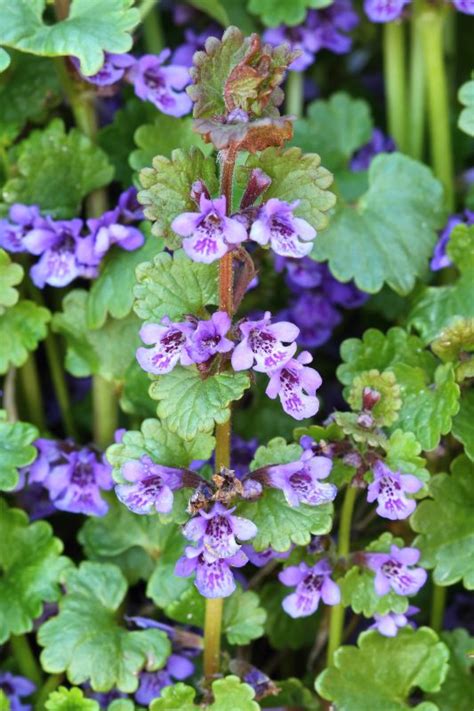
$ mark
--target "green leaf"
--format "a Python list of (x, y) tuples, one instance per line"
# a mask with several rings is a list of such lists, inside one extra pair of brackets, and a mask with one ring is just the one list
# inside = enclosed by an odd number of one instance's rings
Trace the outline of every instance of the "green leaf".
[(329, 218), (327, 213), (334, 205), (336, 201), (335, 195), (327, 189), (332, 184), (332, 174), (322, 166), (320, 157), (315, 153), (303, 154), (299, 148), (294, 147), (283, 151), (276, 148), (268, 148), (257, 155), (250, 155), (245, 164), (238, 173), (238, 182), (245, 183), (251, 170), (258, 167), (262, 169), (273, 181), (265, 193), (265, 200), (275, 197), (288, 202), (298, 199), (300, 203), (294, 212), (297, 216), (305, 219), (317, 230), (323, 229), (328, 223)]
[[(259, 711), (259, 705), (253, 699), (255, 694), (251, 686), (243, 683), (235, 676), (228, 676), (212, 682), (212, 693), (215, 701), (206, 707), (210, 711)], [(181, 683), (167, 687), (162, 690), (160, 698), (153, 700), (150, 706), (150, 711), (194, 711), (202, 706), (194, 704), (196, 692), (193, 688)]]
[(439, 692), (428, 696), (436, 705), (439, 711), (471, 711), (474, 706), (474, 687), (472, 683), (472, 670), (474, 663), (471, 652), (474, 648), (474, 637), (470, 636), (464, 628), (441, 633), (441, 638), (448, 648), (450, 653), (449, 667), (446, 678)]
[[(371, 617), (375, 614), (384, 615), (391, 611), (399, 613), (405, 612), (408, 606), (408, 600), (406, 596), (397, 595), (392, 589), (388, 594), (380, 596), (375, 592), (374, 583), (375, 573), (370, 569), (365, 567), (353, 566), (342, 578), (337, 581), (341, 588), (342, 602), (345, 606), (350, 606), (357, 615), (361, 613), (366, 617)], [(403, 546), (403, 541), (386, 532), (368, 546), (366, 550), (372, 552), (383, 552), (388, 553), (392, 544)]]
[(0, 47), (0, 72), (2, 72), (10, 65), (11, 59), (7, 52), (6, 53), (4, 49)]
[(215, 445), (215, 439), (210, 434), (200, 433), (195, 438), (185, 439), (181, 432), (178, 434), (169, 430), (164, 423), (154, 419), (147, 419), (141, 423), (141, 431), (129, 431), (125, 432), (120, 443), (114, 444), (107, 449), (107, 458), (114, 469), (113, 473), (115, 478), (119, 479), (121, 468), (124, 463), (131, 460), (139, 459), (144, 455), (149, 455), (155, 462), (165, 466), (180, 467), (187, 467), (194, 460), (207, 460), (211, 455)]
[(0, 44), (30, 53), (45, 56), (75, 56), (79, 58), (82, 72), (86, 75), (95, 74), (103, 64), (105, 51), (112, 53), (125, 53), (132, 47), (131, 31), (138, 24), (140, 16), (138, 10), (131, 7), (133, 0), (102, 0), (99, 14), (94, 0), (73, 0), (67, 19), (55, 24), (45, 24), (42, 17), (46, 6), (45, 0), (16, 0), (13, 4), (6, 0), (0, 0), (0, 13), (3, 19), (0, 31)]
[(460, 113), (458, 121), (458, 126), (464, 133), (474, 137), (474, 80), (466, 82), (460, 87), (458, 94), (458, 100), (465, 107)]
[(210, 145), (203, 145), (201, 136), (193, 130), (193, 122), (190, 117), (180, 118), (155, 113), (153, 122), (138, 126), (134, 134), (134, 142), (138, 148), (132, 151), (129, 158), (130, 166), (137, 171), (152, 165), (153, 158), (158, 155), (170, 158), (173, 150), (178, 149), (187, 150), (194, 146), (200, 147), (205, 155), (209, 155), (214, 148)]
[(303, 450), (299, 444), (287, 444), (284, 438), (280, 437), (276, 437), (269, 441), (267, 446), (260, 446), (256, 451), (249, 470), (253, 471), (261, 467), (279, 464), (285, 464), (299, 460)]
[(21, 422), (7, 422), (4, 410), (0, 410), (0, 490), (12, 490), (17, 486), (19, 478), (18, 473), (18, 469), (27, 465), (34, 461), (37, 455), (37, 450), (32, 446), (32, 442), (38, 437), (38, 432), (37, 428), (30, 424)]
[(66, 576), (66, 593), (59, 605), (59, 614), (42, 625), (38, 634), (38, 643), (45, 648), (41, 654), (42, 667), (49, 673), (66, 672), (70, 683), (79, 685), (89, 680), (94, 691), (108, 691), (114, 687), (131, 694), (138, 688), (138, 672), (142, 669), (153, 671), (163, 666), (170, 651), (170, 644), (165, 634), (156, 628), (130, 632), (119, 625), (116, 614), (125, 597), (127, 586), (125, 578), (116, 566), (103, 563), (83, 562), (78, 569), (70, 570)]
[(45, 704), (46, 711), (99, 711), (100, 707), (96, 700), (84, 697), (83, 690), (77, 687), (67, 688), (62, 686), (58, 689), (50, 694)]
[(76, 377), (86, 377), (90, 375), (100, 375), (108, 381), (122, 380), (127, 369), (133, 359), (140, 342), (138, 337), (139, 325), (138, 319), (132, 314), (121, 320), (109, 319), (100, 330), (89, 330), (86, 320), (88, 293), (84, 290), (77, 289), (68, 293), (63, 301), (63, 311), (55, 314), (52, 323), (53, 330), (65, 337), (67, 344), (67, 350), (65, 362), (66, 369)]
[(185, 439), (192, 439), (200, 432), (206, 432), (212, 430), (215, 424), (222, 424), (230, 418), (230, 404), (234, 401), (239, 400), (250, 384), (248, 373), (225, 372), (202, 379), (197, 368), (193, 367), (188, 368), (176, 367), (173, 371), (165, 375), (156, 377), (150, 387), (150, 395), (153, 399), (158, 400), (157, 412), (158, 416), (166, 421), (167, 428), (172, 432), (177, 432)]
[(111, 702), (107, 707), (107, 711), (135, 711), (135, 706), (132, 700), (127, 698), (118, 698)]
[(52, 107), (59, 101), (60, 93), (59, 81), (56, 72), (52, 70), (51, 61), (15, 52), (10, 70), (0, 77), (0, 104), (2, 108), (0, 123), (0, 143), (10, 144), (19, 134), (28, 121), (39, 121), (43, 119), (47, 109)]
[(451, 585), (463, 579), (464, 586), (469, 589), (474, 589), (474, 572), (472, 564), (472, 553), (474, 542), (474, 522), (472, 514), (474, 503), (474, 490), (472, 484), (474, 472), (474, 464), (466, 456), (461, 455), (453, 462), (451, 475), (439, 474), (432, 478), (430, 484), (430, 494), (434, 498), (421, 501), (411, 518), (411, 527), (420, 534), (415, 540), (415, 544), (421, 551), (423, 565), (428, 568), (434, 568), (433, 579), (436, 584), (444, 586)]
[[(242, 590), (238, 588), (231, 596), (225, 599), (224, 605), (222, 629), (230, 645), (245, 645), (263, 635), (266, 612), (260, 605), (259, 597), (255, 592)], [(166, 607), (166, 615), (172, 619), (184, 624), (204, 628), (205, 601), (193, 584), (180, 598), (170, 602)]]
[(277, 582), (268, 582), (260, 590), (261, 603), (267, 613), (265, 632), (272, 646), (278, 650), (297, 650), (303, 647), (311, 647), (314, 643), (318, 622), (318, 615), (312, 615), (311, 617), (292, 619), (283, 611), (281, 605), (283, 598), (289, 594), (289, 589)]
[(276, 27), (281, 24), (292, 26), (302, 24), (306, 16), (308, 8), (321, 8), (326, 7), (331, 4), (332, 0), (294, 0), (290, 3), (286, 0), (249, 0), (248, 7), (249, 11), (259, 16), (266, 27)]
[(151, 103), (140, 100), (133, 96), (127, 100), (126, 104), (114, 114), (113, 121), (99, 130), (97, 136), (97, 141), (99, 145), (106, 153), (115, 170), (114, 179), (120, 181), (125, 188), (131, 184), (133, 177), (133, 171), (129, 162), (132, 153), (135, 149), (134, 134), (136, 130), (145, 123), (153, 120), (156, 115), (156, 109)]
[(359, 288), (370, 293), (377, 293), (386, 282), (397, 293), (406, 294), (411, 291), (417, 278), (423, 275), (437, 239), (436, 229), (442, 226), (444, 215), (442, 211), (442, 186), (433, 176), (429, 168), (406, 156), (397, 153), (377, 155), (370, 165), (368, 191), (360, 197), (355, 206), (340, 204), (332, 218), (328, 229), (316, 238), (312, 255), (318, 261), (328, 260), (332, 274), (341, 281), (346, 282), (353, 278)]
[(216, 194), (218, 189), (215, 161), (212, 157), (206, 157), (201, 150), (195, 147), (187, 151), (179, 150), (172, 150), (171, 159), (161, 156), (156, 156), (153, 160), (153, 167), (143, 169), (140, 173), (140, 179), (143, 189), (138, 195), (138, 199), (144, 206), (145, 216), (153, 222), (152, 233), (158, 236), (163, 236), (169, 240), (166, 246), (177, 247), (181, 242), (171, 230), (170, 224), (176, 216), (186, 211), (196, 211), (196, 206), (190, 195), (191, 187), (194, 182), (199, 179), (203, 180), (212, 196)]
[(93, 281), (88, 295), (87, 308), (87, 326), (92, 329), (98, 329), (104, 325), (108, 315), (116, 319), (121, 319), (128, 315), (132, 309), (133, 303), (133, 288), (136, 282), (135, 270), (138, 265), (148, 259), (152, 259), (156, 253), (161, 251), (163, 245), (160, 239), (150, 236), (146, 240), (143, 246), (136, 250), (130, 252), (119, 248), (113, 248), (104, 258), (99, 277)]
[[(300, 679), (291, 677), (284, 680), (278, 680), (275, 682), (280, 691), (278, 694), (270, 696), (260, 700), (262, 709), (269, 708), (291, 708), (304, 709), (304, 711), (318, 711), (322, 708), (315, 696), (303, 684)], [(308, 617), (305, 622), (308, 623)]]
[(218, 268), (217, 263), (209, 264), (198, 263), (191, 260), (183, 251), (179, 250), (172, 256), (167, 253), (157, 254), (153, 261), (142, 263), (137, 269), (136, 274), (137, 284), (134, 289), (135, 299), (134, 310), (140, 318), (148, 322), (159, 323), (164, 316), (168, 316), (172, 320), (181, 320), (185, 314), (204, 315), (206, 305), (218, 305)]
[[(179, 599), (194, 586), (191, 578), (183, 578), (175, 575), (174, 572), (177, 560), (183, 555), (186, 543), (181, 530), (175, 524), (171, 524), (163, 531), (161, 539), (162, 545), (161, 554), (157, 561), (153, 572), (149, 579), (146, 591), (147, 596), (152, 599), (155, 605), (163, 609)], [(164, 538), (166, 529), (168, 538)]]
[(474, 433), (473, 429), (474, 415), (474, 389), (470, 389), (462, 392), (462, 396), (460, 402), (460, 408), (458, 414), (454, 417), (452, 431), (453, 436), (464, 445), (466, 455), (474, 462)]
[(0, 318), (0, 373), (5, 373), (11, 366), (20, 367), (26, 362), (29, 353), (37, 348), (38, 342), (46, 337), (47, 331), (47, 324), (50, 319), (50, 312), (44, 308), (31, 301), (23, 300), (7, 310)]
[(472, 296), (472, 285), (474, 277), (474, 226), (457, 225), (451, 234), (447, 249), (447, 253), (460, 272), (457, 282), (449, 286), (433, 287), (425, 287), (416, 301), (408, 317), (408, 325), (417, 330), (425, 343), (429, 343), (435, 339), (443, 329), (459, 318), (474, 318), (474, 300)]
[(54, 537), (50, 525), (44, 521), (38, 521), (28, 526), (28, 516), (18, 509), (9, 509), (4, 501), (0, 499), (0, 643), (5, 642), (11, 634), (20, 635), (33, 630), (33, 622), (42, 612), (44, 602), (55, 602), (60, 596), (60, 581), (65, 569), (69, 564), (69, 559), (59, 556), (63, 548), (62, 542)]
[(125, 373), (125, 379), (120, 399), (120, 406), (122, 410), (128, 414), (136, 415), (141, 419), (154, 416), (156, 411), (155, 405), (148, 394), (150, 382), (147, 374), (135, 360), (130, 365)]
[(0, 249), (0, 315), (3, 314), (7, 307), (10, 307), (17, 303), (19, 297), (18, 290), (14, 287), (20, 283), (23, 279), (24, 271), (21, 266), (11, 261), (10, 256), (2, 249)]
[(3, 198), (8, 203), (37, 204), (42, 210), (57, 218), (69, 218), (78, 214), (82, 200), (91, 192), (108, 184), (113, 176), (113, 168), (104, 152), (78, 130), (74, 128), (66, 133), (63, 121), (55, 118), (45, 129), (34, 131), (18, 145), (18, 153), (17, 176), (8, 180), (3, 189)]
[(397, 429), (391, 435), (385, 444), (386, 454), (385, 463), (394, 471), (399, 471), (405, 474), (412, 474), (424, 482), (429, 481), (430, 475), (426, 467), (426, 460), (420, 456), (422, 448), (412, 432), (407, 432)]
[(245, 503), (239, 506), (239, 514), (252, 520), (258, 528), (257, 536), (252, 540), (252, 544), (257, 551), (264, 550), (271, 546), (275, 551), (287, 551), (293, 542), (298, 545), (308, 545), (312, 534), (327, 534), (331, 529), (333, 508), (332, 504), (327, 504), (316, 506), (301, 504), (297, 507), (289, 507), (281, 491), (266, 488), (261, 498), (252, 503)]
[(332, 95), (329, 100), (318, 100), (311, 103), (307, 111), (307, 118), (298, 120), (295, 125), (294, 137), (291, 142), (305, 151), (318, 151), (325, 166), (334, 173), (346, 169), (349, 160), (355, 151), (371, 139), (373, 124), (368, 103), (360, 99), (354, 99), (346, 93), (339, 92)]
[(431, 629), (423, 627), (415, 631), (410, 628), (402, 629), (395, 638), (384, 637), (374, 630), (362, 633), (359, 637), (358, 646), (345, 646), (336, 651), (333, 664), (322, 672), (316, 680), (316, 690), (325, 699), (332, 701), (339, 711), (404, 711), (410, 709), (421, 711), (436, 711), (436, 705), (425, 702), (412, 706), (409, 696), (412, 690), (418, 688), (424, 691), (438, 691), (447, 671), (448, 650)]
[(205, 13), (210, 17), (218, 22), (225, 27), (230, 24), (229, 18), (226, 9), (219, 0), (189, 0), (190, 4), (197, 9)]

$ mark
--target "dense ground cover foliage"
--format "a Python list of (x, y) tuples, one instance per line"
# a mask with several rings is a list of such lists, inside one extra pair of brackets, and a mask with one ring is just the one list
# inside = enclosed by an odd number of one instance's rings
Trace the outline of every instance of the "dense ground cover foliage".
[(0, 711), (127, 711), (150, 707), (152, 711), (292, 709), (354, 711), (472, 711), (472, 611), (474, 523), (474, 81), (467, 51), (474, 29), (473, 0), (191, 0), (187, 3), (122, 0), (0, 0), (0, 365), (3, 405), (0, 422)]

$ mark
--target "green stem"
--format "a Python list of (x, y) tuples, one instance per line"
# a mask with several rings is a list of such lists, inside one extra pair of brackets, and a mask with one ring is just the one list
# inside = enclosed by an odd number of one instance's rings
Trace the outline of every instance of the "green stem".
[[(350, 539), (352, 519), (355, 501), (358, 489), (349, 485), (346, 490), (342, 508), (338, 536), (338, 556), (341, 558), (347, 558), (350, 552)], [(331, 608), (329, 628), (329, 636), (327, 654), (327, 662), (329, 666), (332, 663), (334, 654), (341, 644), (344, 624), (344, 606), (340, 604)]]
[(43, 685), (37, 694), (36, 699), (34, 706), (35, 711), (44, 711), (46, 702), (49, 696), (52, 692), (56, 690), (63, 680), (64, 676), (63, 674), (55, 674), (48, 677)]
[(447, 592), (447, 588), (443, 586), (434, 585), (432, 599), (430, 626), (436, 631), (438, 632), (442, 630), (443, 624)]
[(93, 379), (92, 393), (93, 401), (93, 425), (94, 441), (102, 450), (113, 443), (114, 433), (118, 425), (118, 419), (117, 396), (115, 390), (114, 384), (107, 381), (97, 374)]
[(145, 18), (143, 21), (143, 29), (145, 44), (147, 51), (154, 54), (158, 54), (165, 46), (165, 42), (159, 12), (156, 8), (152, 8), (150, 12), (147, 13)]
[(78, 435), (72, 411), (66, 380), (56, 339), (50, 331), (45, 340), (45, 347), (52, 383), (61, 414), (65, 432), (67, 436), (77, 440)]
[(286, 102), (285, 109), (287, 114), (296, 116), (297, 118), (301, 118), (303, 114), (304, 98), (304, 72), (296, 71), (289, 71), (285, 90)]
[(13, 367), (9, 369), (4, 378), (3, 387), (3, 407), (6, 412), (8, 422), (14, 422), (18, 421), (18, 414), (16, 404), (16, 369)]
[(18, 372), (20, 377), (23, 395), (25, 399), (27, 407), (26, 415), (29, 422), (37, 426), (42, 431), (46, 430), (46, 425), (44, 416), (43, 401), (36, 362), (33, 354), (30, 354), (26, 362)]
[(28, 639), (26, 635), (20, 636), (11, 636), (10, 641), (11, 650), (16, 661), (21, 674), (29, 679), (38, 687), (42, 684), (42, 672), (31, 649)]
[(428, 97), (428, 114), (430, 133), (431, 159), (434, 173), (444, 185), (446, 198), (446, 206), (451, 212), (454, 208), (454, 174), (452, 144), (449, 117), (449, 110), (446, 68), (444, 59), (443, 38), (443, 27), (447, 9), (426, 4), (418, 19), (418, 25), (421, 38)]
[(142, 0), (138, 8), (142, 22), (144, 20), (149, 13), (154, 7), (157, 3), (157, 0)]
[(388, 131), (395, 141), (399, 150), (405, 153), (406, 149), (406, 110), (407, 105), (406, 86), (405, 45), (404, 24), (400, 21), (394, 21), (384, 24), (383, 48), (384, 52), (384, 70)]
[(409, 112), (408, 153), (417, 160), (421, 160), (423, 153), (424, 129), (425, 99), (425, 79), (424, 74), (423, 51), (420, 33), (417, 26), (417, 20), (420, 8), (420, 0), (415, 0), (413, 5), (410, 29), (410, 41), (411, 57), (410, 61)]

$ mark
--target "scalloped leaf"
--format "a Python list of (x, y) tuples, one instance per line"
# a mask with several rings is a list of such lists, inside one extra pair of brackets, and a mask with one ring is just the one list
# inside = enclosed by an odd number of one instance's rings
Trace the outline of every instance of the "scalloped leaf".
[(408, 317), (408, 325), (417, 330), (425, 343), (430, 343), (452, 322), (460, 318), (474, 318), (474, 300), (472, 296), (472, 285), (474, 278), (474, 226), (459, 225), (454, 228), (451, 234), (447, 249), (447, 253), (460, 272), (458, 280), (453, 285), (436, 287), (425, 287), (415, 301), (414, 305)]
[(402, 629), (395, 638), (384, 637), (374, 630), (362, 633), (359, 637), (357, 646), (343, 646), (336, 651), (333, 664), (323, 671), (316, 680), (316, 690), (325, 699), (332, 701), (339, 711), (373, 711), (377, 710), (390, 711), (406, 711), (410, 709), (420, 711), (436, 711), (436, 705), (426, 702), (413, 706), (409, 698), (411, 691), (416, 688), (431, 692), (438, 691), (447, 673), (448, 650), (432, 629), (424, 627), (417, 630), (406, 628)]
[(8, 253), (0, 248), (0, 316), (7, 308), (12, 306), (18, 302), (19, 296), (18, 290), (14, 287), (20, 283), (23, 279), (24, 271), (20, 265), (13, 262)]
[(67, 294), (63, 301), (63, 311), (53, 315), (52, 330), (65, 336), (67, 344), (65, 364), (67, 370), (76, 377), (86, 377), (92, 374), (101, 376), (108, 381), (122, 380), (127, 369), (134, 358), (136, 350), (140, 343), (138, 333), (140, 325), (138, 319), (132, 314), (121, 320), (109, 319), (99, 330), (89, 330), (86, 321), (88, 294), (85, 290), (75, 289)]
[[(259, 705), (253, 700), (255, 693), (252, 687), (242, 682), (235, 676), (228, 676), (212, 682), (212, 692), (214, 701), (206, 707), (210, 711), (243, 711), (259, 711)], [(202, 707), (194, 703), (196, 692), (193, 688), (181, 683), (172, 686), (168, 686), (162, 690), (160, 698), (153, 700), (150, 706), (150, 711), (193, 711)]]
[(51, 314), (47, 309), (27, 300), (23, 300), (10, 308), (0, 316), (0, 373), (6, 373), (10, 366), (20, 367), (25, 363), (30, 352), (36, 350), (39, 342), (47, 336), (47, 324), (50, 320)]
[(466, 82), (459, 88), (458, 95), (458, 100), (464, 107), (461, 112), (458, 119), (458, 128), (468, 135), (474, 138), (474, 80), (471, 80)]
[(0, 410), (0, 490), (9, 491), (15, 488), (18, 484), (19, 478), (18, 469), (28, 465), (33, 462), (37, 455), (37, 450), (32, 445), (33, 441), (38, 437), (38, 429), (29, 423), (17, 422), (8, 422), (4, 411)]
[(60, 555), (64, 547), (60, 539), (53, 537), (52, 527), (46, 521), (37, 521), (29, 525), (27, 514), (19, 509), (8, 508), (7, 503), (0, 499), (0, 643), (6, 642), (11, 634), (18, 635), (24, 634), (33, 630), (33, 621), (39, 617), (43, 609), (43, 603), (57, 601), (61, 594), (60, 585), (65, 569), (70, 565), (70, 561)]
[(309, 617), (293, 619), (283, 612), (281, 602), (289, 593), (288, 589), (277, 582), (272, 581), (264, 585), (260, 590), (261, 603), (267, 613), (267, 619), (265, 627), (265, 632), (272, 646), (278, 650), (297, 650), (303, 647), (310, 647), (314, 644), (319, 620), (317, 614)]
[(294, 26), (303, 23), (309, 8), (321, 9), (331, 4), (332, 0), (294, 0), (290, 3), (286, 0), (249, 0), (248, 7), (250, 12), (259, 16), (266, 27), (275, 27), (281, 24), (289, 26)]
[(52, 692), (44, 705), (47, 711), (99, 711), (100, 707), (98, 703), (95, 699), (87, 698), (84, 695), (83, 690), (77, 687), (68, 688), (61, 686), (57, 690)]
[(148, 322), (159, 323), (164, 316), (168, 316), (172, 320), (181, 320), (185, 314), (193, 314), (199, 317), (206, 314), (205, 307), (209, 305), (218, 305), (218, 263), (206, 264), (194, 262), (181, 249), (172, 255), (165, 253), (157, 254), (153, 261), (140, 264), (136, 271), (136, 279), (137, 283), (134, 290), (135, 299), (134, 310), (140, 318)]
[(131, 312), (133, 304), (133, 289), (136, 282), (136, 268), (147, 259), (151, 259), (163, 249), (163, 242), (158, 238), (149, 236), (142, 247), (131, 252), (114, 247), (103, 260), (99, 277), (92, 282), (92, 286), (88, 293), (87, 308), (87, 326), (92, 329), (98, 329), (104, 325), (108, 315), (116, 319), (121, 319), (125, 317)]
[(137, 690), (138, 684), (138, 672), (142, 669), (152, 671), (163, 667), (170, 652), (170, 643), (165, 633), (156, 629), (150, 629), (130, 632), (119, 625), (116, 614), (126, 595), (127, 583), (121, 571), (114, 565), (103, 563), (83, 562), (78, 569), (71, 569), (65, 576), (66, 593), (59, 605), (59, 614), (42, 625), (38, 634), (38, 642), (44, 648), (41, 654), (42, 667), (49, 673), (66, 673), (71, 684), (81, 684), (89, 680), (94, 691), (108, 691), (114, 687), (129, 694)]
[(105, 153), (75, 127), (66, 133), (63, 121), (59, 119), (53, 119), (45, 129), (34, 131), (18, 145), (17, 175), (6, 182), (3, 188), (3, 199), (8, 203), (37, 204), (40, 209), (56, 218), (69, 218), (78, 214), (82, 200), (92, 191), (105, 186), (112, 180), (114, 171)]
[(419, 534), (414, 543), (421, 551), (423, 565), (428, 568), (433, 568), (433, 579), (436, 584), (443, 586), (452, 585), (461, 580), (467, 589), (474, 589), (474, 570), (472, 564), (472, 552), (474, 544), (474, 522), (472, 514), (474, 503), (474, 492), (472, 484), (474, 473), (474, 464), (465, 455), (461, 455), (453, 462), (451, 475), (439, 474), (432, 478), (430, 484), (430, 493), (433, 499), (426, 499), (420, 503), (411, 518), (411, 526)]
[(449, 670), (440, 691), (427, 697), (435, 703), (439, 711), (471, 711), (474, 705), (474, 687), (472, 683), (472, 671), (474, 664), (472, 653), (474, 646), (474, 637), (470, 636), (465, 628), (441, 633), (441, 638), (448, 648), (450, 653)]
[(144, 207), (145, 216), (153, 222), (152, 233), (156, 235), (166, 237), (168, 248), (177, 248), (182, 242), (171, 230), (170, 224), (176, 216), (186, 211), (196, 211), (196, 206), (190, 195), (191, 187), (194, 182), (199, 179), (205, 183), (211, 195), (215, 195), (219, 189), (215, 161), (213, 157), (206, 157), (200, 149), (193, 147), (187, 151), (179, 150), (172, 150), (171, 159), (161, 156), (157, 156), (153, 159), (152, 168), (144, 168), (140, 173), (140, 181), (143, 188), (138, 194), (138, 199)]
[(474, 389), (470, 389), (462, 392), (459, 411), (453, 420), (452, 435), (464, 445), (466, 455), (474, 462), (474, 433), (473, 429), (474, 417)]
[(250, 465), (250, 470), (253, 471), (261, 467), (279, 464), (285, 464), (299, 460), (303, 450), (301, 446), (295, 443), (287, 444), (286, 440), (282, 437), (275, 437), (265, 446), (259, 446)]
[(213, 429), (215, 424), (222, 424), (230, 418), (230, 404), (242, 397), (245, 390), (250, 386), (249, 374), (242, 372), (225, 372), (202, 379), (198, 370), (194, 366), (189, 368), (177, 367), (171, 372), (152, 380), (149, 392), (151, 397), (158, 401), (157, 412), (158, 416), (165, 420), (166, 426), (171, 432), (179, 432), (180, 436), (187, 440), (192, 439), (200, 432), (207, 432)]
[(319, 261), (328, 260), (332, 274), (340, 281), (345, 282), (353, 279), (359, 288), (370, 293), (377, 293), (386, 282), (397, 294), (408, 294), (414, 286), (416, 279), (423, 275), (437, 239), (436, 230), (443, 225), (443, 188), (426, 166), (402, 154), (394, 153), (377, 155), (372, 162), (368, 173), (369, 187), (366, 193), (360, 197), (355, 205), (339, 204), (326, 231), (315, 239), (312, 257)]
[(426, 459), (420, 455), (422, 448), (413, 433), (396, 429), (385, 443), (386, 454), (385, 463), (394, 471), (399, 471), (405, 474), (412, 474), (424, 482), (430, 481), (430, 474), (426, 467)]
[(301, 204), (294, 210), (297, 216), (305, 219), (317, 230), (321, 230), (327, 226), (329, 218), (327, 212), (335, 205), (336, 199), (335, 195), (328, 190), (333, 180), (332, 175), (327, 169), (321, 166), (321, 158), (315, 153), (303, 154), (299, 148), (294, 147), (283, 151), (277, 148), (270, 147), (256, 155), (250, 155), (245, 164), (237, 173), (237, 179), (241, 184), (245, 184), (251, 170), (260, 167), (273, 181), (265, 193), (265, 200), (275, 197), (288, 202), (299, 200)]
[(369, 104), (361, 99), (355, 99), (345, 92), (337, 92), (327, 100), (320, 100), (314, 101), (308, 106), (306, 118), (296, 121), (292, 143), (305, 151), (318, 150), (326, 167), (333, 172), (337, 172), (347, 168), (348, 161), (356, 150), (371, 140), (373, 125)]
[(0, 30), (0, 44), (33, 54), (52, 57), (57, 56), (75, 56), (79, 58), (82, 72), (86, 75), (94, 75), (101, 67), (104, 60), (104, 52), (119, 53), (127, 52), (132, 46), (131, 30), (138, 24), (140, 17), (138, 10), (132, 7), (134, 0), (101, 0), (101, 10), (98, 15), (96, 0), (73, 0), (66, 20), (52, 24), (45, 24), (42, 17), (46, 7), (46, 0), (15, 0), (14, 4), (6, 0), (0, 0), (0, 14), (3, 18)]
[[(362, 613), (366, 617), (371, 617), (375, 614), (384, 615), (391, 611), (399, 613), (405, 612), (409, 603), (407, 596), (398, 595), (392, 589), (388, 594), (380, 596), (375, 592), (374, 583), (375, 573), (367, 567), (352, 566), (344, 576), (337, 581), (341, 588), (342, 602), (345, 606), (349, 606), (358, 614)], [(383, 552), (388, 553), (392, 544), (400, 546), (404, 544), (402, 539), (393, 537), (391, 533), (385, 532), (367, 546), (365, 550), (372, 552)]]

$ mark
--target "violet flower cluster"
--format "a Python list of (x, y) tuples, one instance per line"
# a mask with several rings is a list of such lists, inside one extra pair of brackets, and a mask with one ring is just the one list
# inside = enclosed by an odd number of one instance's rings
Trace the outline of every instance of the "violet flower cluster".
[(28, 679), (22, 676), (13, 674), (9, 671), (0, 671), (0, 689), (5, 695), (8, 701), (10, 711), (31, 711), (32, 708), (31, 704), (24, 703), (23, 697), (30, 697), (36, 690), (36, 685)]
[(23, 470), (23, 474), (28, 476), (28, 485), (39, 484), (48, 491), (50, 499), (56, 509), (73, 513), (78, 513), (93, 516), (104, 516), (108, 510), (108, 505), (100, 493), (112, 489), (113, 485), (110, 466), (105, 461), (102, 455), (90, 448), (77, 446), (69, 440), (63, 441), (58, 441), (39, 438), (34, 444), (38, 451), (38, 457), (33, 463)]
[(339, 587), (331, 577), (332, 569), (327, 559), (322, 559), (310, 567), (303, 561), (297, 566), (289, 566), (279, 573), (279, 579), (285, 586), (295, 587), (295, 591), (283, 599), (282, 604), (284, 610), (293, 618), (310, 616), (317, 610), (321, 599), (328, 605), (336, 605), (340, 603), (341, 595)]
[(65, 287), (77, 278), (91, 279), (98, 276), (100, 263), (112, 246), (116, 245), (122, 249), (132, 251), (143, 245), (144, 238), (141, 232), (130, 223), (143, 219), (143, 213), (136, 200), (136, 189), (132, 187), (123, 193), (119, 198), (117, 207), (96, 218), (88, 219), (85, 224), (83, 219), (55, 220), (49, 216), (42, 216), (38, 207), (15, 204), (9, 209), (9, 219), (0, 219), (0, 246), (11, 253), (28, 253), (38, 257), (38, 261), (31, 267), (30, 274), (33, 283), (39, 288), (49, 285), (55, 287)]
[(447, 248), (453, 229), (459, 224), (474, 225), (474, 211), (467, 209), (462, 213), (458, 213), (450, 216), (444, 228), (440, 233), (438, 241), (435, 245), (430, 265), (432, 271), (436, 271), (453, 265), (447, 253)]
[(294, 27), (281, 26), (264, 30), (263, 39), (275, 46), (288, 43), (292, 51), (296, 50), (301, 53), (288, 68), (294, 71), (303, 71), (315, 62), (315, 56), (321, 49), (326, 49), (336, 54), (344, 54), (349, 52), (352, 46), (352, 40), (348, 35), (359, 23), (358, 15), (353, 9), (351, 0), (335, 0), (329, 7), (318, 10), (309, 10), (304, 23)]
[(375, 572), (374, 586), (376, 594), (382, 597), (392, 590), (397, 594), (407, 596), (415, 595), (425, 583), (427, 578), (427, 571), (420, 567), (414, 567), (420, 558), (420, 550), (409, 547), (400, 548), (396, 545), (392, 545), (389, 553), (366, 553), (366, 559), (368, 567)]
[(400, 520), (408, 518), (416, 508), (416, 500), (407, 498), (406, 494), (415, 494), (423, 487), (423, 482), (413, 475), (393, 471), (379, 459), (373, 467), (373, 473), (374, 479), (368, 488), (367, 501), (370, 503), (377, 500), (378, 505), (376, 511), (379, 516), (392, 520)]
[(288, 307), (277, 315), (281, 318), (288, 319), (296, 324), (299, 329), (297, 341), (300, 346), (306, 348), (315, 348), (321, 346), (329, 340), (333, 331), (342, 320), (340, 308), (351, 309), (358, 308), (368, 299), (368, 295), (358, 289), (353, 282), (341, 283), (332, 276), (326, 264), (316, 262), (309, 257), (298, 260), (290, 258), (276, 257), (275, 262), (275, 267), (277, 271), (285, 273), (285, 281), (291, 292)]
[(180, 117), (189, 113), (192, 107), (192, 102), (184, 90), (190, 82), (190, 76), (186, 66), (180, 66), (184, 63), (179, 61), (172, 64), (165, 64), (171, 55), (171, 49), (164, 49), (158, 54), (146, 54), (137, 59), (129, 54), (115, 54), (105, 53), (103, 66), (97, 73), (91, 76), (85, 76), (80, 73), (78, 60), (72, 56), (71, 61), (83, 79), (88, 82), (99, 87), (110, 87), (123, 80), (133, 85), (134, 91), (137, 97), (152, 104), (163, 113), (176, 117)]
[(382, 635), (388, 637), (395, 637), (398, 633), (399, 630), (407, 626), (416, 627), (413, 621), (409, 620), (410, 617), (416, 614), (421, 610), (414, 606), (409, 606), (405, 613), (400, 613), (390, 612), (384, 615), (374, 614), (374, 622), (368, 629), (376, 629)]
[(266, 470), (267, 483), (273, 487), (281, 489), (288, 504), (294, 508), (302, 504), (317, 506), (332, 502), (338, 493), (335, 485), (321, 481), (329, 476), (334, 462), (328, 457), (315, 455), (311, 449), (306, 449), (298, 460), (289, 463), (269, 466)]
[[(364, 0), (364, 10), (367, 16), (372, 22), (381, 23), (390, 22), (399, 19), (402, 15), (406, 6), (411, 5), (411, 0)], [(474, 0), (450, 0), (455, 9), (464, 14), (474, 15)]]

